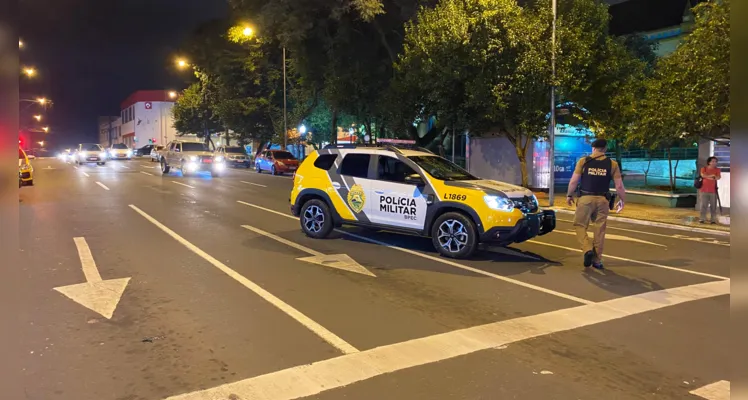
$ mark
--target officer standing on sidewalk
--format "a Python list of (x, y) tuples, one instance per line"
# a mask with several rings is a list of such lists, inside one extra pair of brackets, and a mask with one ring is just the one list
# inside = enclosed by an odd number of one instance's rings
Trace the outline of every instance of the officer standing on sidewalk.
[[(606, 157), (607, 143), (606, 139), (597, 139), (592, 144), (592, 155), (582, 158), (578, 161), (568, 187), (567, 196), (567, 204), (572, 206), (578, 186), (581, 190), (577, 202), (574, 220), (575, 231), (584, 255), (584, 266), (603, 269), (602, 259), (607, 218), (611, 207), (610, 181), (614, 181), (618, 198), (617, 211), (620, 212), (624, 206), (625, 191), (619, 166), (616, 161)], [(587, 234), (590, 221), (594, 224), (592, 242)]]

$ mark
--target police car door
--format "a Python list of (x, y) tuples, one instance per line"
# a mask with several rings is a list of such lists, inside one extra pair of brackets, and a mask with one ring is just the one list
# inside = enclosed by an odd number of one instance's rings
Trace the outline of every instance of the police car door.
[(357, 221), (363, 223), (370, 223), (369, 212), (370, 214), (371, 194), (370, 192), (372, 172), (372, 163), (375, 156), (369, 153), (349, 153), (341, 150), (342, 159), (337, 170), (328, 172), (334, 188), (350, 211), (350, 214), (338, 211), (342, 218)]
[(425, 186), (417, 184), (406, 182), (407, 177), (419, 176), (419, 174), (404, 162), (392, 155), (385, 154), (378, 154), (376, 179), (372, 181), (371, 218), (374, 223), (396, 227), (422, 230), (424, 227), (427, 208), (426, 196), (422, 192)]

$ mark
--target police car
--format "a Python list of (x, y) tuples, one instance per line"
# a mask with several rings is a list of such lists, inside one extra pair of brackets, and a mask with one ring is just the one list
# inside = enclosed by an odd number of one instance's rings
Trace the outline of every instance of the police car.
[(466, 258), (471, 256), (482, 241), (502, 245), (522, 242), (539, 235), (547, 234), (555, 228), (556, 220), (554, 211), (539, 209), (537, 200), (531, 191), (515, 185), (477, 178), (455, 164), (426, 150), (391, 146), (334, 145), (314, 152), (305, 159), (296, 173), (290, 199), (292, 213), (299, 218), (303, 232), (312, 238), (325, 238), (336, 226), (353, 225), (413, 233), (431, 238), (434, 246), (440, 254), (453, 258)]

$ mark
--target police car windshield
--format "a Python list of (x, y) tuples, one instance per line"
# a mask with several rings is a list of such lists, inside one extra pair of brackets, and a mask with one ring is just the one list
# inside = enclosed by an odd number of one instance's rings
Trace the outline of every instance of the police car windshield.
[(478, 179), (457, 165), (439, 156), (411, 156), (410, 159), (434, 178), (446, 181), (473, 180), (478, 180)]

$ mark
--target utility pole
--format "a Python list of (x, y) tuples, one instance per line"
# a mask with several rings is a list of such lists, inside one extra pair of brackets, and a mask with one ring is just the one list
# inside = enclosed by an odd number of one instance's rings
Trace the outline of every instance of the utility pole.
[(552, 12), (553, 16), (552, 23), (552, 52), (551, 59), (552, 75), (550, 103), (551, 110), (550, 111), (549, 138), (549, 162), (550, 166), (549, 193), (549, 206), (554, 206), (555, 184), (555, 127), (556, 123), (555, 102), (555, 87), (556, 71), (555, 67), (556, 49), (556, 29), (557, 7), (557, 0), (552, 0)]
[(286, 90), (286, 49), (284, 45), (283, 50), (283, 103), (284, 101), (283, 107), (284, 133), (283, 150), (287, 150), (287, 139), (288, 135), (287, 122), (287, 104), (286, 95), (287, 97)]

